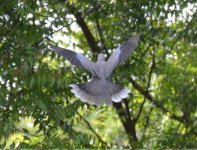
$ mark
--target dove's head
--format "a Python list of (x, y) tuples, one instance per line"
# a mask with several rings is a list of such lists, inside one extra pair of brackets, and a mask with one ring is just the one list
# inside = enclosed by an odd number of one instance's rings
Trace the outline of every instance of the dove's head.
[(98, 60), (105, 60), (105, 57), (103, 53), (99, 53), (98, 56)]

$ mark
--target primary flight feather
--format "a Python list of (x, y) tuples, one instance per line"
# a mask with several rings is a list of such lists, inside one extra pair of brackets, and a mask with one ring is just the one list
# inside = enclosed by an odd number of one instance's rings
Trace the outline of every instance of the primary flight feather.
[(70, 50), (62, 48), (49, 44), (50, 48), (59, 54), (62, 55), (71, 62), (71, 64), (75, 65), (76, 67), (83, 68), (90, 72), (92, 75), (92, 80), (89, 82), (81, 84), (74, 84), (70, 85), (72, 88), (71, 92), (75, 94), (76, 98), (77, 97), (84, 102), (95, 105), (99, 106), (103, 104), (104, 103), (106, 103), (106, 105), (111, 105), (113, 100), (115, 102), (120, 102), (122, 99), (127, 98), (130, 91), (129, 89), (120, 86), (111, 82), (110, 83), (109, 77), (115, 68), (119, 65), (123, 63), (137, 46), (140, 38), (140, 33), (136, 36), (132, 37), (120, 46), (117, 48), (115, 50), (111, 55), (107, 61), (105, 61), (104, 53), (103, 55), (102, 53), (98, 54), (97, 62), (92, 62), (82, 54), (74, 52)]

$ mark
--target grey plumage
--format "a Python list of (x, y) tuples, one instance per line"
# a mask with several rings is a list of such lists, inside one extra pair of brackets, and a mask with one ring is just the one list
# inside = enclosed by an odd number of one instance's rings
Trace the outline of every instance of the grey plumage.
[(70, 64), (72, 64), (79, 68), (84, 68), (90, 72), (95, 76), (96, 76), (95, 72), (93, 71), (94, 69), (95, 63), (90, 61), (88, 61), (90, 60), (83, 55), (84, 54), (77, 53), (67, 49), (62, 48), (49, 44), (50, 48), (57, 52), (58, 54), (62, 55), (72, 63)]
[(74, 84), (70, 85), (72, 88), (71, 93), (72, 91), (75, 95), (77, 97), (81, 100), (85, 102), (99, 106), (106, 102), (107, 106), (112, 104), (112, 101), (116, 102), (120, 102), (123, 99), (127, 97), (130, 90), (122, 87), (116, 84), (114, 84), (109, 81), (109, 77), (115, 68), (119, 65), (123, 63), (137, 46), (139, 41), (140, 36), (139, 33), (136, 37), (132, 37), (127, 41), (124, 43), (114, 51), (107, 61), (105, 61), (105, 59), (104, 54), (100, 53), (98, 56), (97, 62), (95, 63), (90, 61), (82, 54), (77, 53), (69, 50), (67, 49), (61, 48), (50, 44), (50, 48), (55, 51), (59, 54), (62, 55), (71, 62), (71, 64), (75, 65), (76, 67), (83, 68), (89, 71), (92, 75), (92, 80), (89, 82), (81, 84)]

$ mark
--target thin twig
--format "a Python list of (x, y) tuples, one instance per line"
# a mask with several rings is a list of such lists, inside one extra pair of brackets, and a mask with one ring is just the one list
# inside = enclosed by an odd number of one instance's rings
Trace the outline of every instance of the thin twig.
[[(148, 81), (146, 89), (146, 91), (147, 93), (151, 82), (151, 80), (152, 74), (155, 67), (155, 50), (154, 52), (152, 60), (152, 63), (148, 77)], [(137, 115), (135, 119), (134, 118), (135, 122), (137, 122), (143, 109), (146, 99), (145, 95), (144, 98), (144, 99), (141, 105)]]
[(150, 116), (151, 113), (153, 109), (153, 107), (151, 107), (149, 112), (147, 116), (146, 117), (146, 122), (142, 136), (141, 144), (142, 143), (143, 143), (144, 138), (146, 130), (149, 124)]
[(110, 54), (109, 53), (107, 50), (108, 49), (105, 43), (102, 32), (101, 26), (98, 19), (96, 17), (95, 21), (96, 19), (96, 25), (100, 39), (100, 40), (102, 44), (102, 48), (105, 52), (107, 55), (108, 58)]
[(82, 118), (90, 130), (94, 133), (101, 143), (107, 147), (108, 148), (110, 148), (106, 145), (108, 144), (104, 141), (103, 140), (100, 136), (93, 128), (86, 118), (84, 118), (81, 114), (77, 112), (77, 114), (80, 116), (81, 120)]

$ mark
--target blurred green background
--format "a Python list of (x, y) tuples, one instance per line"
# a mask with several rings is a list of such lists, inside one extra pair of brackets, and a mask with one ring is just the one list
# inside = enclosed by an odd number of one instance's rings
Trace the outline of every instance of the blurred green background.
[[(136, 148), (160, 149), (167, 148), (197, 148), (197, 47), (197, 2), (193, 0), (98, 0), (11, 0), (0, 1), (0, 147), (9, 149), (16, 148), (42, 148), (46, 149), (53, 148), (122, 148), (127, 149)], [(68, 61), (49, 50), (47, 43), (55, 44), (83, 53), (88, 57), (95, 61), (99, 52), (105, 52), (108, 57), (112, 51), (130, 37), (138, 33), (142, 33), (140, 43), (135, 51), (124, 64), (116, 69), (111, 78), (113, 82), (129, 88), (131, 92), (127, 99), (110, 107), (105, 106), (97, 107), (82, 102), (70, 92), (69, 84), (87, 82), (91, 77), (86, 71), (74, 68)]]

